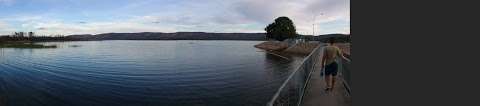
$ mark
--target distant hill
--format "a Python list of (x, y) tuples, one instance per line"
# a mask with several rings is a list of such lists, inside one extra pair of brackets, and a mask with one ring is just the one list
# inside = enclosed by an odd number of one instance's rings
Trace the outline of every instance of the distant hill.
[(327, 42), (328, 38), (335, 38), (337, 42), (351, 42), (351, 36), (346, 34), (324, 34), (326, 35), (322, 35), (316, 36), (307, 35), (303, 38), (310, 40), (320, 41), (323, 42)]
[[(196, 32), (178, 32), (172, 33), (152, 32), (143, 32), (139, 33), (106, 33), (93, 35), (89, 34), (79, 35), (70, 35), (66, 37), (70, 39), (83, 40), (257, 40), (261, 41), (262, 40), (266, 40), (265, 37), (265, 33), (218, 33)], [(327, 34), (325, 35), (315, 36), (307, 35), (303, 35), (305, 39), (312, 40), (323, 40), (326, 38), (333, 37), (340, 38), (347, 37), (347, 35), (343, 34)]]
[(86, 40), (265, 40), (265, 33), (217, 33), (195, 32), (180, 32), (172, 33), (152, 32), (144, 32), (140, 33), (108, 33), (93, 35), (74, 35), (66, 36), (73, 39)]

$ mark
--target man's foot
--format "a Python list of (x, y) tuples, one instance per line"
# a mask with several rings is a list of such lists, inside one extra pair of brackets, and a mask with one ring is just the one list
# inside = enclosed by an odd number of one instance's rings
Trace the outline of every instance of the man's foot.
[(324, 90), (326, 91), (330, 91), (332, 89), (328, 87)]

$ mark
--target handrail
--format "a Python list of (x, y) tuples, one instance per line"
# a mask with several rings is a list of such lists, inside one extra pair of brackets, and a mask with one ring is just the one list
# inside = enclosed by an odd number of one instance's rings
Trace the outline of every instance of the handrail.
[[(302, 63), (299, 67), (298, 66), (294, 72), (292, 72), (279, 88), (272, 98), (267, 104), (267, 106), (273, 106), (276, 100), (277, 100), (280, 95), (280, 93), (284, 90), (287, 85), (292, 79), (295, 75), (301, 71), (301, 68), (308, 68), (305, 70), (308, 70), (308, 76), (309, 76), (312, 70), (310, 69), (314, 67), (317, 62), (317, 61), (310, 59), (314, 59), (311, 57), (318, 58), (319, 49), (321, 46), (322, 45), (318, 45), (307, 57), (303, 59)], [(299, 98), (300, 99), (299, 102), (301, 102), (302, 97), (305, 91), (303, 90)], [(302, 88), (303, 89), (305, 88), (306, 84), (304, 84)], [(309, 65), (311, 67), (305, 67), (305, 65)], [(301, 104), (302, 103), (297, 103), (297, 105)], [(307, 78), (307, 79), (308, 80), (310, 77)], [(314, 63), (313, 64), (313, 65), (310, 64)]]
[(345, 61), (342, 57), (341, 59), (340, 57), (339, 62), (340, 60), (339, 69), (342, 74), (342, 80), (344, 81), (342, 81), (345, 88), (348, 94), (351, 95), (351, 71), (350, 67), (351, 61)]

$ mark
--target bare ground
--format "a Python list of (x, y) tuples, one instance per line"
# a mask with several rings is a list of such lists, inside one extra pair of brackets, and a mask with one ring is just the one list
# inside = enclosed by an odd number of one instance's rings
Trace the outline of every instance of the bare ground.
[(287, 43), (283, 42), (273, 41), (268, 41), (255, 45), (255, 47), (261, 49), (269, 51), (275, 51), (288, 54), (296, 54), (307, 55), (319, 44), (317, 43), (301, 43), (297, 44), (292, 47), (289, 48)]

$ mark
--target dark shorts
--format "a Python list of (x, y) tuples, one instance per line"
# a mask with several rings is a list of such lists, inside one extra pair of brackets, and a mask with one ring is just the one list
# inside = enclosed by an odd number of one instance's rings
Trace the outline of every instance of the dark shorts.
[(331, 75), (336, 76), (338, 71), (338, 64), (335, 62), (333, 62), (325, 66), (325, 74), (327, 75)]

